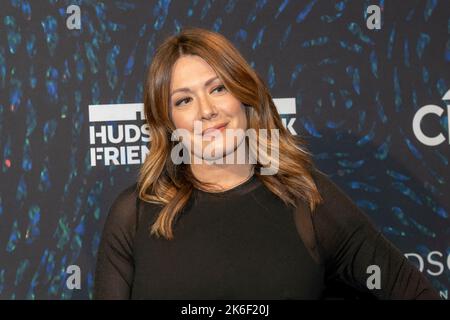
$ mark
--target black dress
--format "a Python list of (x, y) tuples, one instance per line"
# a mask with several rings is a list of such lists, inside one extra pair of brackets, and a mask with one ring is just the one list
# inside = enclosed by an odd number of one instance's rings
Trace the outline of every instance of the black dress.
[[(94, 286), (94, 299), (314, 299), (347, 298), (414, 299), (440, 299), (439, 295), (422, 273), (414, 266), (377, 230), (365, 214), (324, 174), (318, 170), (311, 172), (324, 201), (312, 215), (287, 206), (264, 186), (256, 175), (237, 187), (220, 193), (210, 193), (195, 189), (187, 207), (183, 211), (174, 225), (174, 240), (157, 239), (149, 235), (149, 227), (155, 220), (161, 206), (143, 202), (137, 198), (136, 184), (129, 187), (118, 196), (111, 207), (105, 224), (98, 252)], [(367, 289), (367, 280), (372, 274), (366, 270), (371, 265), (379, 266), (380, 273), (380, 288)]]

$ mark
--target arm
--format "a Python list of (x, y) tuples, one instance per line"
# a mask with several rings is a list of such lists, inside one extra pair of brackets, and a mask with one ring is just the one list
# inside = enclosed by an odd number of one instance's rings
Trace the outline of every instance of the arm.
[[(327, 281), (335, 281), (351, 287), (364, 294), (369, 293), (379, 299), (440, 299), (438, 292), (431, 285), (425, 276), (413, 265), (407, 259), (403, 254), (378, 231), (363, 211), (356, 206), (346, 194), (321, 172), (317, 172), (313, 175), (324, 201), (312, 215), (313, 224), (326, 273)], [(380, 288), (367, 289), (367, 281), (374, 271), (367, 273), (367, 268), (372, 265), (380, 267)]]
[(133, 243), (137, 221), (136, 208), (136, 201), (135, 184), (121, 192), (115, 200), (110, 209), (104, 226), (98, 251), (94, 283), (94, 299), (129, 299), (131, 294), (131, 290), (134, 271), (133, 252)]

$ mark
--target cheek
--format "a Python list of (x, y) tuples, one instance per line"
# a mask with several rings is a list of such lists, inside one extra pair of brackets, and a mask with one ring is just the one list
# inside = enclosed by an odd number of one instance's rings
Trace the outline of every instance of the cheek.
[(247, 119), (245, 111), (245, 107), (242, 105), (241, 105), (237, 108), (235, 117), (237, 118), (239, 122), (242, 127), (246, 127), (247, 125)]
[(193, 129), (193, 120), (190, 119), (189, 114), (184, 113), (179, 111), (172, 111), (171, 116), (172, 116), (172, 120), (175, 127), (176, 128), (181, 128), (189, 130)]
[(237, 100), (233, 99), (234, 100), (229, 101), (226, 103), (224, 103), (225, 108), (221, 110), (230, 117), (237, 119), (239, 119), (239, 121), (243, 121), (240, 119), (246, 119), (245, 110), (245, 106)]

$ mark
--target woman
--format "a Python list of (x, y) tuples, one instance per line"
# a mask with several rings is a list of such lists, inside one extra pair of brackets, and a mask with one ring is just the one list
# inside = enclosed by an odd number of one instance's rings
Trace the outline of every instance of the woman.
[[(314, 167), (311, 154), (307, 152), (301, 139), (290, 134), (283, 126), (267, 87), (232, 44), (219, 34), (198, 28), (189, 28), (167, 39), (157, 50), (149, 70), (145, 91), (144, 108), (151, 135), (150, 152), (141, 168), (137, 183), (123, 191), (116, 199), (108, 214), (99, 249), (95, 278), (94, 299), (316, 299), (334, 297), (370, 297), (386, 299), (439, 299), (439, 295), (420, 272), (377, 230), (362, 211), (325, 175)], [(235, 157), (243, 152), (245, 157), (237, 161)], [(219, 162), (227, 156), (235, 161)], [(251, 128), (253, 135), (242, 135)], [(229, 131), (237, 134), (229, 138)]]

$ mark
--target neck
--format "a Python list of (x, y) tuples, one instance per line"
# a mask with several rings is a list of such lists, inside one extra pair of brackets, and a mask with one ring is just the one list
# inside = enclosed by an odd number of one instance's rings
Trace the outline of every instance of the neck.
[(237, 157), (237, 150), (227, 156), (231, 156), (235, 160), (234, 163), (229, 164), (223, 159), (224, 164), (212, 163), (208, 163), (204, 161), (194, 162), (189, 165), (193, 174), (201, 183), (210, 184), (213, 186), (205, 185), (205, 188), (212, 188), (212, 191), (224, 191), (232, 188), (248, 180), (254, 174), (254, 164), (249, 163), (249, 148), (245, 147), (245, 143), (243, 143), (237, 148), (245, 148), (238, 151), (245, 153), (245, 159), (244, 163), (239, 163)]
[(212, 183), (214, 186), (211, 191), (225, 191), (234, 187), (246, 181), (252, 177), (254, 172), (254, 165), (250, 164), (242, 164), (236, 165), (224, 164), (222, 165), (191, 165), (191, 169), (193, 174), (196, 178), (202, 182), (207, 183)]

